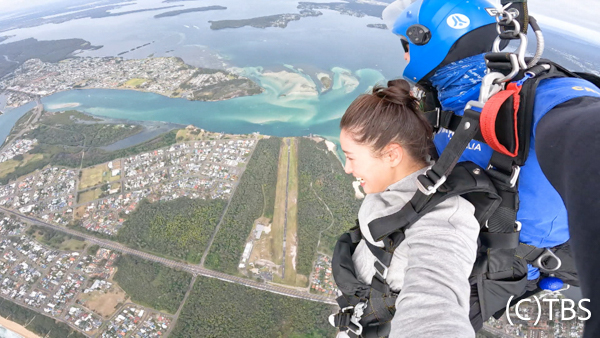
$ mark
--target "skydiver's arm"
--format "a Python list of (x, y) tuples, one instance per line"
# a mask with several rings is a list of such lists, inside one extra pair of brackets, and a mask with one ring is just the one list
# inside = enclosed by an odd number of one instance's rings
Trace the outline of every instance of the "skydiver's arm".
[(405, 231), (406, 238), (399, 246), (407, 245), (408, 260), (402, 289), (397, 301), (395, 314), (392, 323), (390, 338), (407, 337), (415, 338), (424, 337), (467, 338), (476, 336), (469, 319), (469, 305), (470, 286), (468, 279), (476, 257), (477, 241), (479, 225), (474, 216), (474, 207), (462, 198), (454, 197), (442, 203)]
[(593, 314), (586, 324), (584, 334), (586, 338), (597, 337), (600, 333), (600, 99), (591, 97), (581, 97), (569, 101), (554, 108), (543, 117), (536, 127), (535, 144), (538, 159), (543, 172), (554, 187), (560, 194), (567, 208), (570, 233), (570, 245), (575, 257), (583, 295), (592, 301), (582, 304)]

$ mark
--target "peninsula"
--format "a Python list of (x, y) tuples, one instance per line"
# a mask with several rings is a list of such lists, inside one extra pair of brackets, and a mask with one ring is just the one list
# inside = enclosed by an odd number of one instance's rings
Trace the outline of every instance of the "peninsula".
[(190, 100), (215, 101), (261, 93), (263, 89), (252, 81), (224, 70), (197, 68), (186, 64), (178, 57), (163, 57), (140, 59), (124, 59), (120, 57), (86, 57), (67, 59), (57, 63), (44, 62), (39, 59), (31, 59), (27, 61), (14, 72), (14, 76), (0, 81), (0, 89), (5, 88), (8, 93), (7, 106), (17, 107), (31, 100), (30, 96), (47, 96), (60, 91), (89, 88), (128, 89), (151, 92), (171, 97), (178, 97)]

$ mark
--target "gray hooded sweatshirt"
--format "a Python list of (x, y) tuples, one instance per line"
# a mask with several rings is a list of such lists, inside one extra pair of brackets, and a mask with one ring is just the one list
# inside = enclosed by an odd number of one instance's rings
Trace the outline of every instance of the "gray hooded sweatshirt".
[[(468, 277), (475, 262), (479, 224), (475, 218), (473, 205), (461, 197), (452, 197), (440, 204), (405, 231), (406, 238), (395, 251), (386, 279), (392, 290), (400, 292), (396, 304), (396, 312), (392, 322), (390, 337), (438, 337), (453, 338), (476, 337), (469, 320), (469, 304), (470, 288)], [(356, 268), (358, 280), (369, 285), (375, 272), (374, 264), (375, 258), (366, 245), (365, 240), (382, 248), (383, 243), (374, 241), (367, 226), (372, 220), (395, 213), (403, 207), (412, 197), (417, 189), (416, 178), (429, 168), (424, 168), (387, 187), (384, 192), (366, 195), (358, 214), (361, 231), (364, 238), (358, 245), (352, 258)]]

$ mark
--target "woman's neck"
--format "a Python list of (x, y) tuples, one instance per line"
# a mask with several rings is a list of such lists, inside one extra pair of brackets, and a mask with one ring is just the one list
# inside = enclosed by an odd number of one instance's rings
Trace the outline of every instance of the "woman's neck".
[(392, 184), (400, 181), (401, 180), (417, 171), (418, 171), (428, 166), (429, 165), (425, 163), (420, 161), (414, 161), (409, 164), (405, 165), (404, 167), (398, 168), (398, 170), (394, 176), (394, 178)]

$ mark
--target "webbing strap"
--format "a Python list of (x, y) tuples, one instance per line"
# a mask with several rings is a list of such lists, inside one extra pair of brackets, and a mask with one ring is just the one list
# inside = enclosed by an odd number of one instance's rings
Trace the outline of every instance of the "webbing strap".
[(482, 245), (488, 248), (499, 249), (512, 249), (516, 248), (519, 244), (519, 232), (505, 233), (481, 232), (479, 237), (481, 241)]
[[(494, 150), (502, 154), (514, 157), (518, 154), (519, 142), (517, 126), (517, 113), (519, 109), (520, 101), (519, 93), (522, 88), (515, 83), (510, 83), (505, 90), (501, 91), (493, 96), (486, 102), (481, 114), (480, 120), (481, 124), (481, 133), (486, 143)], [(515, 144), (515, 149), (511, 152), (503, 145), (499, 141), (496, 134), (496, 121), (501, 108), (506, 101), (512, 97), (513, 99), (513, 113)]]
[(522, 243), (520, 243), (517, 249), (516, 254), (530, 263), (535, 261), (538, 257), (542, 255), (546, 249), (544, 248), (540, 248)]
[[(460, 124), (462, 116), (456, 114), (452, 111), (445, 111), (437, 109), (436, 110), (428, 111), (423, 113), (425, 117), (430, 124), (433, 128), (435, 133), (441, 128), (443, 128), (455, 132)], [(486, 142), (480, 132), (477, 132), (473, 138), (473, 139), (482, 142)]]

